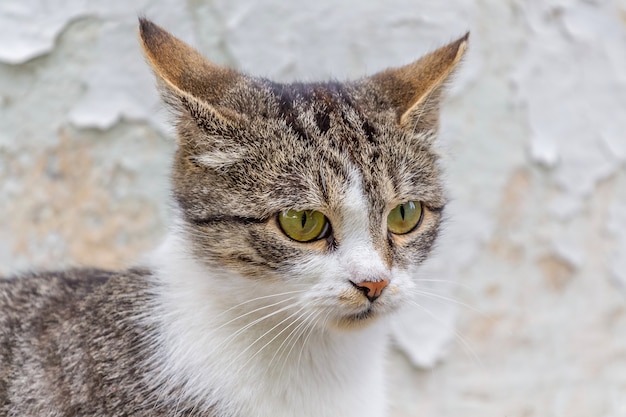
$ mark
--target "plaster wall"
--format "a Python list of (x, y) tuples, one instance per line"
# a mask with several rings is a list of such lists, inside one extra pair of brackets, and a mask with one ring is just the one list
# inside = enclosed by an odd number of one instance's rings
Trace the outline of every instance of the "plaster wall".
[(396, 346), (390, 363), (393, 416), (486, 417), (626, 417), (626, 72), (626, 0), (451, 0), (432, 2), (411, 0), (283, 2), (276, 0), (110, 0), (102, 2), (75, 0), (4, 0), (0, 2), (0, 274), (33, 268), (56, 268), (78, 264), (120, 269), (157, 244), (167, 228), (168, 169), (174, 146), (167, 112), (162, 108), (137, 43), (136, 16), (142, 13), (198, 48), (213, 61), (278, 80), (358, 77), (390, 66), (403, 64), (471, 30), (470, 51), (444, 103), (441, 141), (452, 202), (448, 211), (450, 219), (437, 253), (424, 270), (426, 294), (418, 301), (424, 308), (408, 311), (394, 323)]

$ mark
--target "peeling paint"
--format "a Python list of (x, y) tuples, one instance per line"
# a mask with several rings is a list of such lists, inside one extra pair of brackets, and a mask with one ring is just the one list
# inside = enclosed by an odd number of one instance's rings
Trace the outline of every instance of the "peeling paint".
[(549, 139), (541, 138), (536, 135), (535, 134), (531, 140), (530, 150), (531, 158), (539, 164), (549, 168), (555, 167), (559, 159), (559, 152), (555, 144)]
[(56, 38), (69, 21), (80, 15), (80, 11), (75, 8), (65, 8), (54, 5), (44, 0), (31, 2), (7, 1), (0, 3), (0, 61), (11, 64), (20, 64), (38, 56), (49, 52), (53, 49)]
[(626, 392), (626, 324), (623, 298), (626, 293), (626, 139), (626, 3), (605, 1), (567, 0), (414, 2), (410, 0), (289, 3), (272, 0), (155, 1), (11, 0), (0, 3), (0, 273), (26, 268), (84, 264), (114, 267), (129, 263), (158, 242), (167, 224), (167, 171), (174, 142), (166, 111), (160, 104), (136, 39), (136, 13), (147, 15), (199, 49), (216, 62), (280, 80), (356, 77), (415, 59), (424, 52), (471, 30), (469, 53), (443, 105), (440, 148), (452, 199), (444, 214), (448, 220), (432, 259), (415, 274), (425, 295), (395, 321), (392, 330), (399, 351), (392, 356), (392, 417), (423, 415), (482, 417), (566, 415), (572, 417), (624, 415)]
[[(547, 1), (542, 3), (532, 2), (527, 4), (530, 29), (525, 55), (520, 61), (521, 65), (514, 76), (520, 98), (528, 107), (528, 115), (532, 133), (531, 152), (534, 159), (551, 167), (560, 162), (554, 178), (568, 193), (579, 196), (589, 194), (596, 183), (617, 170), (615, 157), (620, 157), (621, 147), (615, 143), (615, 133), (626, 131), (626, 118), (614, 116), (626, 113), (626, 83), (622, 78), (623, 68), (615, 68), (612, 64), (613, 57), (623, 55), (624, 40), (623, 27), (608, 2), (594, 5), (583, 2), (564, 3), (556, 1)], [(605, 144), (603, 151), (602, 140)]]
[(552, 289), (562, 291), (572, 279), (577, 268), (567, 260), (555, 255), (546, 255), (538, 260), (538, 265), (545, 277), (548, 284)]
[(607, 221), (607, 229), (615, 239), (616, 243), (616, 247), (612, 256), (610, 268), (612, 278), (618, 287), (626, 294), (626, 192), (622, 191), (620, 200), (616, 200), (611, 204)]
[[(8, 240), (13, 242), (9, 248), (14, 268), (21, 269), (29, 267), (34, 263), (51, 268), (58, 268), (62, 265), (91, 265), (97, 267), (119, 268), (133, 260), (128, 254), (130, 245), (135, 252), (138, 248), (150, 249), (162, 233), (160, 209), (155, 207), (155, 203), (140, 194), (128, 195), (120, 194), (120, 189), (123, 185), (124, 169), (117, 161), (106, 160), (106, 153), (99, 150), (96, 144), (87, 142), (62, 131), (58, 146), (40, 149), (27, 164), (14, 164), (12, 174), (20, 179), (10, 184), (9, 190), (2, 190), (10, 196), (10, 203), (2, 208), (11, 220), (0, 234), (3, 241)], [(145, 156), (136, 156), (140, 161), (147, 162)]]

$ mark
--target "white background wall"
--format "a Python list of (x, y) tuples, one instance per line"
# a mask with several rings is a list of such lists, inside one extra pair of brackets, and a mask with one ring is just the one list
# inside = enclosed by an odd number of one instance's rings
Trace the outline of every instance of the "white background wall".
[[(470, 51), (444, 106), (441, 137), (451, 197), (450, 220), (437, 256), (425, 270), (424, 278), (451, 282), (424, 282), (434, 294), (419, 300), (428, 312), (411, 311), (395, 324), (399, 348), (391, 358), (393, 416), (482, 417), (626, 417), (626, 31), (626, 0), (392, 0), (384, 1), (174, 0), (109, 0), (105, 2), (74, 0), (1, 0), (0, 5), (0, 274), (33, 267), (58, 268), (65, 265), (125, 266), (158, 243), (167, 225), (167, 171), (174, 146), (167, 113), (159, 104), (136, 40), (136, 14), (144, 14), (203, 51), (213, 61), (279, 80), (355, 77), (404, 63), (471, 30)], [(456, 313), (457, 330), (450, 329)]]

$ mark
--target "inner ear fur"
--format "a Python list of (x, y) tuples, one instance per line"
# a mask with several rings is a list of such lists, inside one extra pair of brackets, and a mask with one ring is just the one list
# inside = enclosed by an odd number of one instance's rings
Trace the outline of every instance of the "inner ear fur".
[(468, 45), (469, 31), (464, 36), (453, 42), (430, 53), (410, 64), (401, 67), (388, 69), (372, 76), (371, 80), (379, 85), (385, 97), (397, 111), (399, 125), (405, 128), (416, 129), (420, 128), (427, 129), (435, 128), (438, 122), (439, 104), (443, 88), (465, 53)]

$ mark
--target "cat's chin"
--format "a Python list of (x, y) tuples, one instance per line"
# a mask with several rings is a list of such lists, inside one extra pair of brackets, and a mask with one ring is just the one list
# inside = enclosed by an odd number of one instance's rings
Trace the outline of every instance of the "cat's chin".
[(371, 325), (375, 322), (388, 315), (387, 313), (378, 311), (374, 308), (370, 307), (355, 314), (341, 316), (329, 322), (329, 325), (340, 330), (357, 330)]

